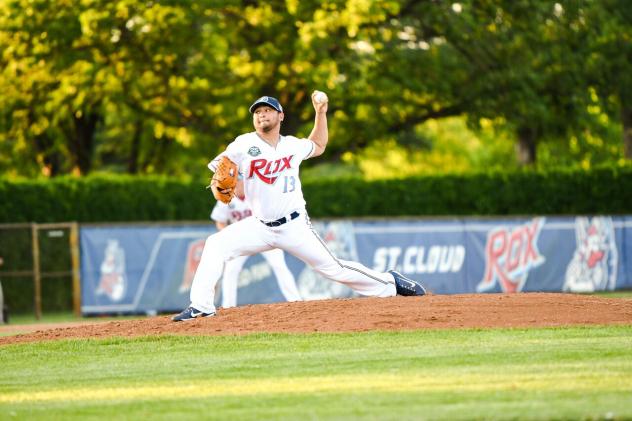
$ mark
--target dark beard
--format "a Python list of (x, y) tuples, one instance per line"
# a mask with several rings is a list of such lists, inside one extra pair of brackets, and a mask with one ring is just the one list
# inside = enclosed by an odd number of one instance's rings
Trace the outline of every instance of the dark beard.
[(270, 124), (265, 126), (264, 126), (261, 128), (264, 133), (268, 133), (275, 129), (277, 125), (276, 124), (274, 125)]

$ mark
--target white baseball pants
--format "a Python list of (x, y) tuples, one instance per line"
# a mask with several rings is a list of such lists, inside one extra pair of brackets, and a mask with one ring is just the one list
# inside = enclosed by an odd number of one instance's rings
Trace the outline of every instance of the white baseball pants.
[[(281, 292), (287, 301), (301, 301), (302, 299), (295, 282), (294, 276), (285, 263), (284, 254), (282, 250), (278, 249), (272, 249), (261, 253), (271, 268), (276, 278)], [(243, 255), (226, 262), (222, 278), (222, 307), (227, 308), (237, 306), (237, 296), (238, 278), (242, 268), (249, 256)]]
[(394, 279), (391, 274), (374, 271), (357, 262), (339, 260), (329, 250), (314, 230), (305, 211), (302, 211), (299, 217), (277, 227), (268, 227), (253, 216), (241, 220), (208, 237), (203, 250), (200, 262), (194, 277), (190, 293), (191, 305), (198, 310), (208, 313), (214, 312), (215, 286), (222, 274), (226, 262), (241, 256), (247, 256), (277, 248), (281, 249), (302, 260), (318, 273), (327, 278), (344, 284), (360, 294), (367, 296), (387, 297), (396, 295)]

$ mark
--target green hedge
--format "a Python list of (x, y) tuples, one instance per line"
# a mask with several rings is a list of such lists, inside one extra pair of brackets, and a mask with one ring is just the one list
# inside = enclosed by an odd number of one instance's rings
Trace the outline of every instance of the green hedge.
[(96, 176), (82, 178), (64, 177), (47, 180), (25, 181), (16, 181), (0, 180), (0, 222), (8, 223), (19, 222), (65, 222), (69, 221), (88, 222), (187, 220), (204, 219), (214, 201), (202, 182), (193, 183), (165, 177)]
[[(303, 188), (312, 218), (378, 216), (517, 215), (624, 214), (632, 212), (632, 166), (583, 170), (528, 171), (509, 173), (483, 173), (464, 175), (446, 175), (415, 177), (397, 180), (364, 181), (356, 178), (312, 180), (304, 181)], [(203, 181), (187, 182), (164, 177), (97, 176), (82, 178), (58, 178), (50, 180), (24, 181), (0, 180), (0, 223), (31, 222), (63, 222), (67, 221), (92, 222), (206, 220), (214, 201)]]
[(605, 168), (590, 171), (562, 170), (543, 172), (528, 171), (513, 173), (488, 173), (416, 177), (398, 180), (367, 182), (355, 179), (313, 182), (303, 185), (311, 217), (376, 216), (447, 216), (451, 215), (470, 216), (541, 215), (605, 214), (627, 214), (632, 212), (632, 167), (627, 167)]

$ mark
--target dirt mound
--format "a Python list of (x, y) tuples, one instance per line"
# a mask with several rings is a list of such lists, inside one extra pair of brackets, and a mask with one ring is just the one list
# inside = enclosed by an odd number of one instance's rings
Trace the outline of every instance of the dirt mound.
[(177, 323), (171, 321), (169, 316), (159, 316), (144, 319), (90, 323), (61, 327), (50, 327), (30, 333), (12, 336), (0, 337), (0, 345), (56, 339), (126, 337), (153, 335), (235, 335), (262, 332), (353, 332), (375, 330), (394, 330), (468, 328), (535, 327), (606, 324), (632, 324), (632, 299), (616, 299), (570, 294), (548, 293), (511, 294), (432, 295), (421, 297), (364, 298), (253, 305), (228, 309), (220, 309), (216, 317)]

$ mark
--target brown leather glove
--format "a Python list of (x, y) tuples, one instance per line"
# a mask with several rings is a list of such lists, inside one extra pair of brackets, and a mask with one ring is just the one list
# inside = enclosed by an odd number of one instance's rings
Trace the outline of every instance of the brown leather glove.
[(220, 201), (227, 204), (231, 201), (235, 193), (235, 188), (238, 177), (238, 170), (237, 165), (226, 156), (222, 156), (216, 168), (216, 170), (211, 180), (210, 187), (215, 198)]

